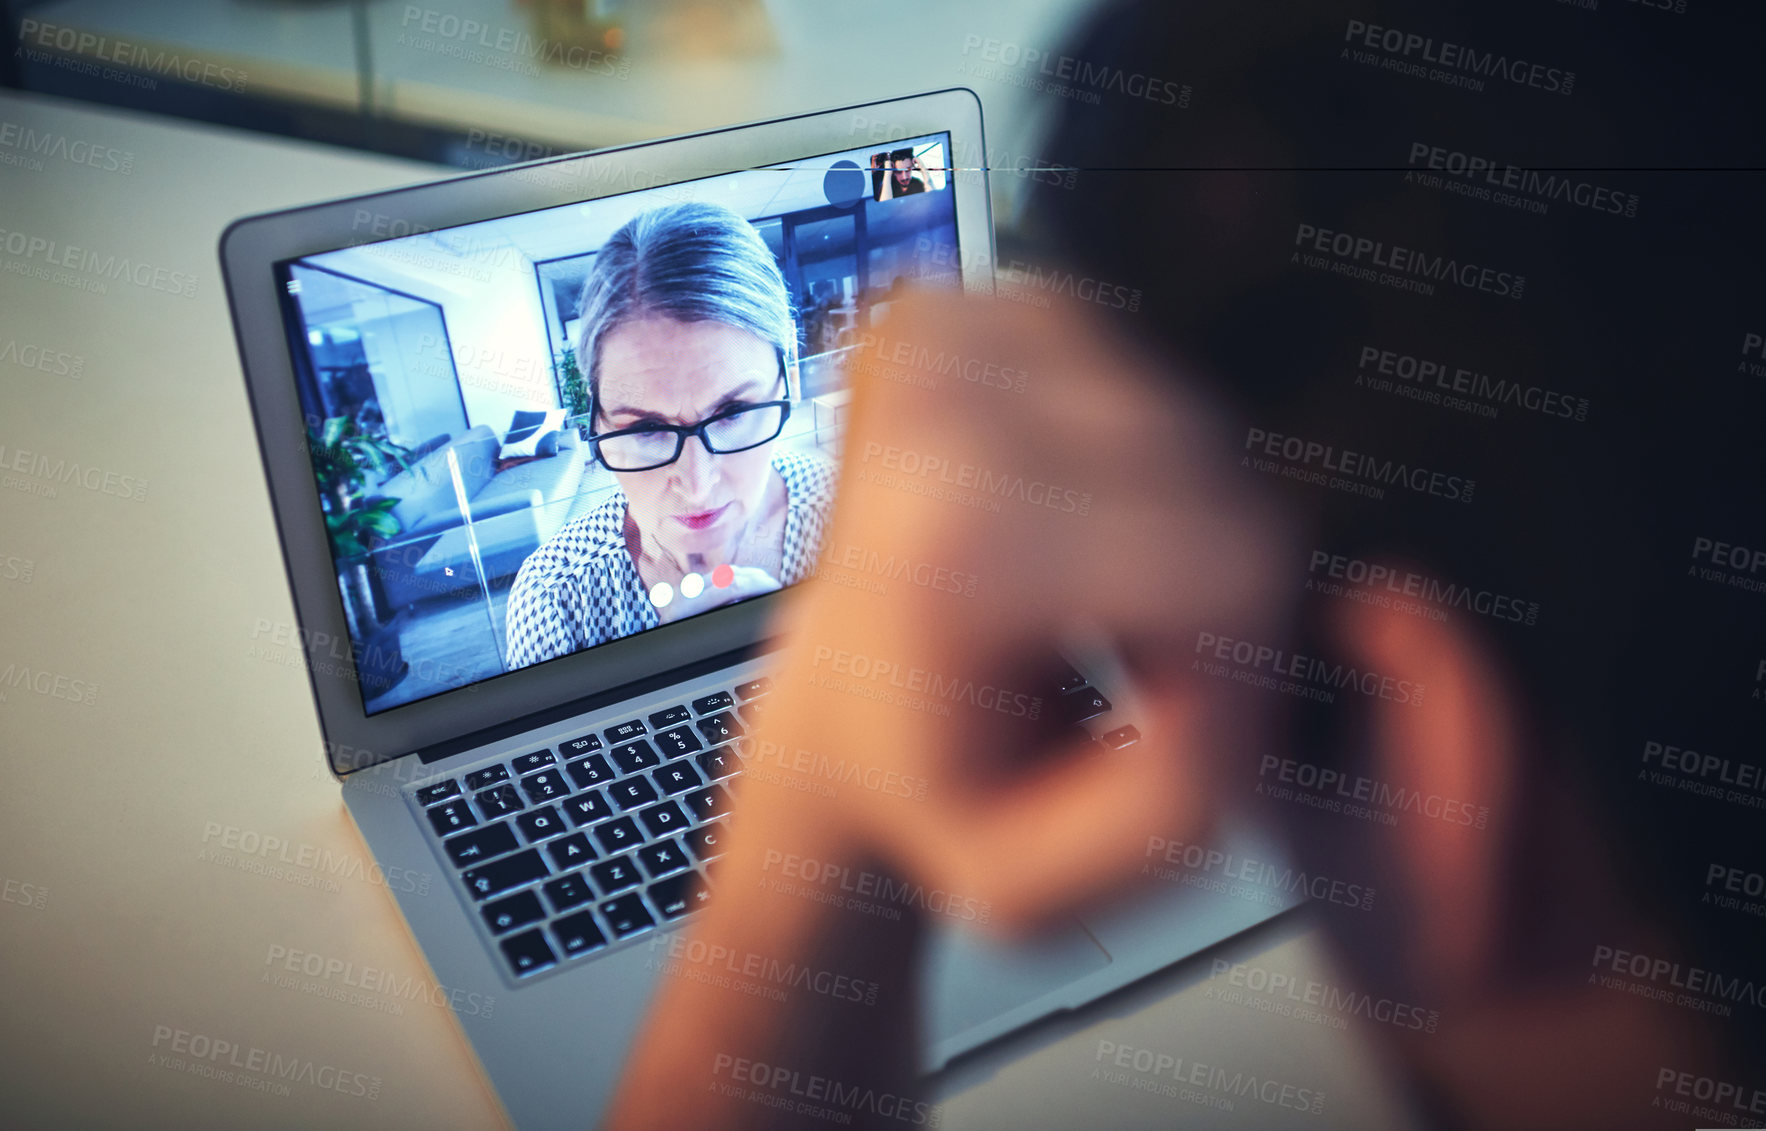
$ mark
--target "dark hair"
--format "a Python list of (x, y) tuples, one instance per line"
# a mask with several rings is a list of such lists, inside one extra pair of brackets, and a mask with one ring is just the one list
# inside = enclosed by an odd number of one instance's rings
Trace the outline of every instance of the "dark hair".
[[(1604, 77), (1608, 85), (1573, 99), (1525, 88), (1470, 91), (1358, 61), (1345, 41), (1353, 24), (1426, 28), (1470, 44), (1517, 44), (1519, 21), (1489, 4), (1441, 4), (1424, 15), (1383, 0), (1128, 0), (1097, 12), (1067, 52), (1099, 79), (1098, 105), (1067, 101), (1041, 152), (1080, 171), (1070, 188), (1032, 187), (1021, 253), (1145, 295), (1140, 315), (1117, 314), (1123, 331), (1202, 373), (1235, 412), (1238, 443), (1253, 426), (1475, 479), (1474, 505), (1400, 492), (1382, 501), (1272, 478), (1322, 549), (1354, 557), (1401, 559), (1446, 580), (1539, 603), (1534, 626), (1466, 618), (1501, 658), (1523, 702), (1529, 796), (1504, 910), (1515, 971), (1589, 962), (1573, 874), (1522, 865), (1519, 853), (1549, 851), (1558, 836), (1549, 799), (1563, 792), (1590, 800), (1616, 873), (1642, 911), (1669, 918), (1694, 961), (1733, 976), (1758, 969), (1761, 929), (1697, 906), (1710, 861), (1763, 862), (1748, 810), (1637, 782), (1644, 741), (1667, 740), (1757, 762), (1758, 705), (1745, 699), (1763, 644), (1766, 601), (1685, 578), (1693, 537), (1710, 532), (1765, 536), (1749, 488), (1766, 481), (1757, 436), (1761, 383), (1712, 392), (1741, 333), (1739, 291), (1759, 303), (1758, 176), (1629, 171), (1671, 166), (1761, 168), (1764, 145), (1750, 69), (1711, 62), (1677, 75), (1674, 105), (1635, 76), (1671, 73), (1681, 46), (1650, 31), (1599, 33), (1540, 11), (1515, 49)], [(1525, 276), (1521, 299), (1447, 287), (1431, 297), (1313, 269), (1299, 258), (1307, 224)], [(1497, 418), (1356, 386), (1357, 361), (1372, 346), (1587, 401), (1580, 422), (1500, 403)], [(1464, 192), (1452, 176), (1417, 185), (1417, 145), (1489, 156), (1524, 169), (1561, 171), (1642, 199), (1636, 216), (1604, 215), (1550, 196), (1544, 216)], [(1184, 106), (1116, 89), (1108, 75), (1153, 76), (1188, 89)], [(1353, 758), (1355, 720), (1310, 710), (1314, 736), (1330, 731), (1338, 759)], [(1763, 1032), (1751, 1008), (1740, 1025), (1757, 1046)]]

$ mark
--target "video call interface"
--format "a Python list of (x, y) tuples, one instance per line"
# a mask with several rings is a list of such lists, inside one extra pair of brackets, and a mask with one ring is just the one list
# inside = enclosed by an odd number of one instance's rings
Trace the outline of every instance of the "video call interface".
[[(943, 133), (650, 189), (631, 171), (574, 172), (547, 165), (507, 175), (616, 195), (447, 229), (416, 232), (365, 207), (356, 214), (362, 243), (278, 264), (277, 272), (316, 489), (326, 523), (351, 648), (310, 657), (354, 672), (369, 715), (758, 596), (808, 576), (832, 492), (847, 399), (846, 363), (908, 284), (959, 286), (955, 206)], [(681, 378), (643, 353), (669, 347), (632, 328), (629, 297), (648, 267), (633, 260), (664, 255), (699, 295), (702, 318), (661, 323), (690, 360)], [(600, 366), (592, 376), (578, 361), (585, 324), (598, 335)], [(791, 522), (778, 522), (780, 498), (798, 504)], [(645, 553), (631, 557), (630, 526)], [(582, 309), (585, 289), (605, 300)]]

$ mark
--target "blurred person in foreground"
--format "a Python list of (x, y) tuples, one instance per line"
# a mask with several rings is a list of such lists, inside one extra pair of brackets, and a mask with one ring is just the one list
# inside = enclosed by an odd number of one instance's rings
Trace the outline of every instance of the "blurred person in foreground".
[[(826, 1126), (825, 1118), (752, 1102), (730, 1072), (734, 1057), (868, 1091), (854, 1125), (922, 1125), (936, 1118), (915, 1083), (916, 993), (927, 914), (867, 918), (800, 897), (774, 882), (785, 855), (985, 900), (994, 930), (1015, 934), (1134, 887), (1153, 838), (1203, 844), (1220, 812), (1250, 809), (1289, 835), (1300, 868), (1375, 882), (1382, 896), (1371, 913), (1315, 911), (1341, 965), (1370, 992), (1427, 1005), (1441, 1020), (1432, 1034), (1378, 1027), (1373, 1036), (1423, 1126), (1459, 1128), (1688, 1127), (1695, 1119), (1664, 1107), (1697, 1079), (1763, 1087), (1758, 1002), (1736, 1000), (1728, 1018), (1604, 985), (1616, 951), (1760, 982), (1759, 930), (1696, 906), (1711, 860), (1761, 869), (1751, 810), (1647, 783), (1648, 738), (1665, 734), (1745, 757), (1754, 723), (1703, 672), (1741, 664), (1759, 637), (1760, 601), (1687, 583), (1682, 562), (1699, 522), (1732, 529), (1763, 469), (1739, 408), (1695, 388), (1664, 397), (1661, 380), (1757, 296), (1758, 232), (1736, 227), (1759, 181), (1624, 170), (1759, 165), (1759, 131), (1731, 128), (1759, 99), (1743, 67), (1683, 70), (1687, 47), (1646, 30), (1599, 32), (1516, 6), (1276, 1), (1270, 5), (1114, 3), (1095, 13), (1069, 54), (1123, 75), (1179, 76), (1196, 94), (1188, 111), (1116, 95), (1104, 70), (1099, 105), (1069, 104), (1045, 150), (1081, 170), (1076, 191), (1039, 198), (1024, 229), (1035, 263), (1144, 294), (1137, 316), (1075, 300), (1057, 284), (1048, 307), (931, 295), (896, 307), (882, 333), (918, 347), (1024, 369), (1021, 396), (945, 378), (907, 383), (858, 374), (829, 545), (873, 548), (975, 576), (974, 597), (891, 583), (883, 593), (812, 580), (790, 599), (768, 712), (751, 753), (713, 903), (689, 929), (692, 941), (865, 978), (880, 987), (874, 1005), (805, 994), (779, 1003), (680, 977), (665, 980), (608, 1124), (616, 1129)], [(1003, 688), (1041, 687), (1053, 647), (1082, 627), (1115, 640), (1144, 702), (1143, 742), (1104, 756), (1059, 729), (960, 703), (946, 717), (848, 693), (857, 659)], [(1529, 76), (1478, 92), (1361, 63), (1387, 26), (1579, 63), (1582, 84), (1608, 79), (1601, 102), (1549, 101)], [(1635, 223), (1537, 192), (1546, 212), (1510, 208), (1414, 178), (1446, 147), (1502, 149), (1516, 168), (1566, 168), (1647, 202)], [(1196, 662), (1205, 639), (1246, 640), (1406, 679), (1427, 693), (1406, 701), (1354, 693), (1315, 703), (1207, 676)], [(1392, 825), (1261, 800), (1258, 789), (1293, 764), (1375, 781), (1481, 812), (1475, 823), (1407, 815)], [(1334, 597), (1317, 585), (1338, 558), (1524, 599), (1536, 621)], [(1571, 403), (1570, 415), (1486, 396), (1496, 414), (1373, 388), (1387, 355), (1500, 374)], [(1265, 472), (1286, 436), (1430, 473), (1373, 495)], [(1454, 259), (1452, 277), (1386, 251), (1383, 281), (1331, 270), (1334, 232), (1380, 244)], [(976, 470), (1045, 487), (990, 507), (919, 490), (930, 461), (937, 481), (975, 484)], [(815, 790), (825, 760), (916, 782), (910, 791)], [(1707, 627), (1716, 620), (1755, 628), (1726, 646)], [(1673, 89), (1625, 92), (1618, 79), (1640, 73)]]

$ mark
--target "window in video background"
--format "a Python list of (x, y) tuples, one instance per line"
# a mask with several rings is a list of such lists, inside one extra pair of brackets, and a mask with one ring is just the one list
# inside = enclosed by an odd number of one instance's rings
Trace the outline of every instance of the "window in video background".
[[(595, 462), (588, 442), (586, 386), (574, 363), (578, 298), (601, 244), (638, 213), (686, 200), (716, 202), (749, 219), (779, 265), (796, 315), (799, 335), (799, 395), (777, 447), (815, 451), (836, 460), (845, 398), (842, 362), (909, 279), (958, 281), (933, 259), (957, 245), (953, 194), (935, 191), (877, 203), (865, 193), (869, 149), (612, 197), (310, 256), (283, 267), (296, 376), (366, 711), (372, 714), (508, 671), (505, 613), (510, 587), (526, 558), (570, 522), (592, 511), (617, 489), (611, 473)], [(900, 144), (942, 158), (943, 144), (934, 140)]]

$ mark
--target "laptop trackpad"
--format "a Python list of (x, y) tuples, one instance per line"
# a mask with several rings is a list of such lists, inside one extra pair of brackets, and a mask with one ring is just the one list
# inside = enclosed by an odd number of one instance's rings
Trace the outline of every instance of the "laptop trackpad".
[(930, 940), (923, 1009), (927, 1024), (926, 1036), (931, 1044), (946, 1041), (1048, 994), (1110, 963), (1109, 957), (1076, 922), (1071, 920), (1032, 940), (1007, 945), (975, 932), (939, 927)]

